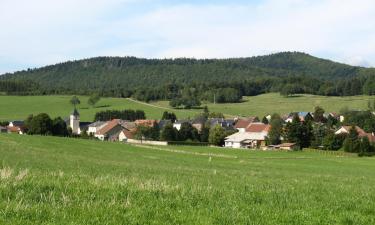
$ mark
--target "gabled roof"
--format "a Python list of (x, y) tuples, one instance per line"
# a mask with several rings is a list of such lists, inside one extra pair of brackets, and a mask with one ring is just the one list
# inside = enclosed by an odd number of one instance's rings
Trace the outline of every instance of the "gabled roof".
[(152, 127), (156, 124), (156, 120), (137, 120), (134, 122), (136, 125), (137, 126), (145, 126)]
[(259, 123), (252, 123), (247, 127), (246, 128), (246, 132), (256, 133), (267, 132), (269, 131), (271, 126), (267, 124)]
[(88, 125), (89, 127), (93, 127), (97, 128), (102, 126), (108, 122), (102, 121), (97, 121)]
[(121, 126), (129, 130), (136, 128), (136, 123), (134, 122), (121, 120), (120, 122)]
[(191, 123), (191, 121), (189, 120), (178, 120), (173, 124), (180, 124), (187, 123)]
[(97, 134), (100, 135), (104, 135), (110, 131), (117, 126), (120, 126), (120, 121), (119, 119), (115, 119), (107, 123), (104, 127), (97, 131)]
[(123, 133), (127, 138), (132, 139), (134, 136), (134, 132), (130, 130), (124, 129), (119, 133)]
[[(355, 126), (355, 128), (358, 133), (358, 134), (360, 137), (367, 136), (367, 134), (364, 130), (357, 126)], [(352, 127), (353, 126), (343, 126), (339, 129), (343, 128), (349, 133)]]
[(9, 122), (13, 124), (13, 126), (17, 127), (21, 127), (24, 126), (24, 121), (19, 121), (21, 120), (17, 121), (11, 121)]
[(247, 120), (241, 119), (239, 119), (236, 123), (234, 127), (237, 129), (244, 128), (244, 129), (249, 126), (251, 122)]

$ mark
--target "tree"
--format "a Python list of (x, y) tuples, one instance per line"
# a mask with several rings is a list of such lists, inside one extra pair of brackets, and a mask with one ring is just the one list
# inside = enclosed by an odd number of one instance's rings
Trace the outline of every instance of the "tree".
[(368, 138), (369, 137), (363, 137), (360, 141), (360, 143), (359, 156), (363, 156), (371, 152), (373, 152), (373, 146), (371, 146), (370, 142)]
[(310, 122), (301, 122), (298, 115), (296, 113), (293, 118), (293, 119), (292, 123), (288, 123), (286, 127), (286, 136), (288, 141), (291, 142), (295, 143), (302, 148), (309, 147), (311, 143), (312, 131), (312, 127)]
[(77, 96), (73, 96), (70, 100), (70, 105), (71, 103), (74, 107), (75, 109), (76, 107), (76, 106), (80, 104), (81, 103), (78, 97)]
[(68, 131), (67, 126), (65, 122), (61, 117), (56, 117), (52, 122), (52, 134), (55, 136), (68, 136)]
[(316, 124), (313, 129), (313, 137), (311, 145), (312, 147), (317, 148), (323, 146), (323, 141), (325, 137), (326, 137), (328, 133), (328, 129), (327, 128), (324, 124)]
[(343, 144), (344, 150), (344, 151), (348, 152), (352, 152), (356, 153), (360, 152), (360, 142), (358, 137), (358, 133), (355, 127), (356, 126), (352, 126)]
[(325, 149), (330, 150), (336, 151), (340, 149), (343, 145), (343, 143), (345, 140), (347, 135), (345, 134), (343, 134), (335, 135), (333, 131), (329, 131), (325, 137), (324, 137), (323, 141), (323, 145)]
[(268, 120), (265, 115), (262, 119), (262, 123), (267, 124), (270, 122)]
[(100, 96), (97, 94), (93, 94), (89, 97), (88, 102), (88, 104), (93, 107), (95, 107), (95, 106), (100, 100)]
[(271, 128), (267, 137), (267, 144), (272, 145), (276, 145), (281, 143), (281, 139), (283, 127), (283, 121), (279, 114), (273, 114), (270, 122)]
[(199, 141), (200, 138), (198, 133), (197, 129), (193, 127), (190, 123), (186, 122), (184, 122), (183, 124), (182, 122), (180, 129), (178, 133), (178, 140), (181, 141), (191, 140), (192, 141)]
[(177, 118), (175, 114), (174, 113), (170, 113), (167, 111), (165, 111), (162, 116), (162, 120), (170, 120), (173, 124), (177, 119)]
[(159, 131), (158, 126), (154, 125), (156, 126), (151, 127), (145, 126), (138, 126), (134, 136), (135, 136), (136, 139), (141, 140), (158, 140), (160, 136), (160, 132)]
[(206, 125), (204, 125), (201, 130), (200, 135), (200, 141), (203, 142), (208, 142), (210, 132), (210, 128)]
[(223, 146), (226, 135), (225, 129), (218, 125), (216, 125), (216, 126), (210, 129), (209, 137), (208, 140), (211, 145), (222, 146)]
[(29, 124), (28, 125), (28, 134), (33, 134), (48, 135), (52, 135), (52, 121), (48, 114), (42, 113), (35, 116), (33, 116)]
[(167, 123), (162, 130), (160, 135), (160, 139), (163, 141), (176, 141), (177, 133), (178, 131), (174, 128), (172, 123)]
[(326, 118), (324, 116), (325, 110), (319, 106), (316, 106), (315, 109), (314, 114), (314, 118), (313, 118), (315, 122), (323, 123), (326, 122)]

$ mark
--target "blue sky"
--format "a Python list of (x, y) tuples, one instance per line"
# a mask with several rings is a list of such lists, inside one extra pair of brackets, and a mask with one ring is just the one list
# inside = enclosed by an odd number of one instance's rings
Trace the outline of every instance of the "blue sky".
[(354, 65), (375, 66), (375, 2), (371, 0), (245, 0), (186, 0), (180, 1), (162, 0), (0, 0), (0, 74), (8, 72), (47, 65), (70, 60), (99, 56), (132, 56), (152, 58), (190, 57), (201, 58), (216, 58), (243, 57), (273, 53), (281, 51), (302, 51), (317, 56)]

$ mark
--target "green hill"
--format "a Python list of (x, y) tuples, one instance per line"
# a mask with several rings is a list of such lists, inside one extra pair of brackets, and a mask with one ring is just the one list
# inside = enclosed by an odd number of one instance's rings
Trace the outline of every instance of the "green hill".
[[(99, 92), (103, 95), (128, 97), (141, 89), (156, 91), (152, 94), (157, 96), (149, 99), (157, 99), (170, 98), (169, 94), (184, 87), (192, 86), (199, 90), (204, 90), (222, 87), (232, 87), (240, 91), (242, 95), (250, 95), (279, 90), (282, 83), (298, 83), (303, 89), (304, 93), (312, 93), (316, 94), (320, 91), (324, 94), (343, 94), (347, 95), (362, 94), (362, 86), (359, 87), (359, 93), (345, 93), (336, 88), (334, 93), (325, 93), (332, 89), (319, 90), (319, 86), (326, 82), (352, 78), (368, 74), (375, 74), (374, 70), (342, 64), (314, 57), (307, 54), (295, 52), (286, 52), (271, 55), (245, 58), (219, 59), (189, 59), (185, 58), (175, 59), (144, 59), (132, 57), (100, 57), (67, 62), (36, 69), (31, 69), (1, 76), (0, 80), (8, 80), (28, 82), (36, 82), (35, 88), (25, 85), (33, 90), (24, 90), (31, 92), (63, 94), (87, 94), (93, 92)], [(287, 77), (307, 77), (308, 81), (291, 80)], [(326, 84), (330, 87), (336, 85), (335, 82)], [(159, 92), (166, 92), (163, 96)], [(167, 86), (172, 84), (176, 86)], [(152, 95), (148, 93), (143, 95)]]
[(175, 224), (333, 224), (374, 224), (375, 192), (372, 191), (375, 184), (375, 176), (373, 172), (375, 168), (374, 158), (364, 158), (330, 155), (306, 152), (265, 152), (223, 149), (204, 147), (139, 147), (122, 144), (64, 138), (12, 135), (0, 134), (0, 224)]
[[(328, 112), (340, 112), (341, 109), (346, 107), (355, 110), (364, 110), (368, 109), (368, 100), (375, 99), (375, 97), (370, 96), (334, 97), (303, 95), (288, 98), (280, 96), (278, 93), (270, 93), (261, 95), (248, 97), (244, 97), (244, 101), (240, 103), (230, 103), (220, 104), (204, 103), (211, 112), (221, 112), (229, 117), (242, 115), (243, 116), (257, 116), (262, 117), (265, 115), (275, 113), (284, 114), (296, 111), (313, 111), (315, 106), (321, 106)], [(72, 107), (69, 102), (71, 96), (54, 96), (0, 96), (0, 121), (26, 119), (29, 114), (47, 113), (53, 117), (59, 116), (63, 118), (67, 117), (72, 110)], [(174, 112), (179, 119), (193, 117), (197, 114), (202, 112), (202, 109), (184, 110), (172, 109), (169, 105), (168, 101), (161, 101), (146, 103), (123, 98), (102, 98), (96, 108), (90, 107), (87, 103), (88, 96), (79, 96), (81, 103), (78, 107), (82, 121), (92, 121), (96, 112), (106, 110), (113, 109), (122, 110), (126, 109), (141, 110), (145, 111), (147, 118), (154, 119), (160, 119), (164, 111)]]

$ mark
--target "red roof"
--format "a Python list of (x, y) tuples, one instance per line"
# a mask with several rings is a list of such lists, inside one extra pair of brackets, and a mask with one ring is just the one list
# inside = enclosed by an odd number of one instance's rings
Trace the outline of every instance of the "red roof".
[(255, 132), (253, 133), (267, 132), (269, 131), (271, 126), (267, 124), (259, 123), (252, 123), (247, 127), (246, 128), (246, 132)]
[(234, 127), (237, 129), (241, 128), (245, 128), (249, 126), (251, 122), (251, 121), (246, 120), (242, 119), (239, 119), (235, 125)]
[[(355, 126), (355, 128), (359, 136), (362, 137), (367, 136), (367, 134), (364, 130), (357, 126)], [(350, 131), (352, 127), (353, 126), (343, 126), (343, 127), (347, 132), (351, 132)]]
[(8, 126), (7, 129), (9, 132), (16, 133), (20, 133), (18, 132), (23, 131), (23, 128), (17, 126), (13, 126), (13, 127)]
[(101, 129), (97, 131), (97, 134), (102, 135), (106, 134), (108, 132), (114, 128), (115, 127), (119, 125), (120, 121), (119, 119), (113, 119), (113, 120), (109, 122)]
[(156, 124), (156, 120), (136, 120), (135, 123), (137, 126), (145, 126), (152, 127)]
[(135, 130), (132, 131), (125, 129), (121, 131), (123, 132), (121, 133), (124, 133), (126, 137), (132, 139), (134, 137), (134, 133), (132, 132)]

